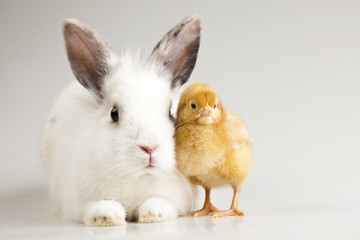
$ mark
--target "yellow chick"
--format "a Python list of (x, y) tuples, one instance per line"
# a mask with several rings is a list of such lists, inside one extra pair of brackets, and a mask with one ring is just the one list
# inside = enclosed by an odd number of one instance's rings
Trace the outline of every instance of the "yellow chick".
[[(204, 188), (206, 194), (203, 209), (189, 213), (189, 214), (196, 217), (201, 216), (210, 215), (214, 217), (219, 217), (235, 215), (245, 215), (238, 209), (238, 199), (241, 188), (247, 177), (250, 169), (253, 157), (253, 150), (250, 136), (247, 131), (242, 120), (234, 114), (224, 109), (217, 94), (208, 84), (200, 83), (195, 83), (187, 88), (182, 94), (178, 106), (176, 124), (175, 140), (176, 146), (176, 156), (178, 168), (184, 175), (188, 177), (193, 184), (200, 185)], [(212, 204), (210, 200), (210, 192), (212, 188), (224, 187), (231, 186), (234, 192), (231, 208), (226, 211), (219, 211)]]

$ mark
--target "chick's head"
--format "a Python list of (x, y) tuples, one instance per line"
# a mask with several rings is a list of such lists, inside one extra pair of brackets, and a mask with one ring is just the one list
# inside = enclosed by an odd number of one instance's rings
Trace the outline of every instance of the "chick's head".
[(177, 124), (183, 124), (189, 122), (199, 124), (215, 124), (221, 121), (222, 117), (223, 108), (221, 104), (220, 100), (216, 92), (208, 84), (202, 83), (194, 83), (186, 89), (182, 94), (180, 98), (178, 107), (177, 112)]

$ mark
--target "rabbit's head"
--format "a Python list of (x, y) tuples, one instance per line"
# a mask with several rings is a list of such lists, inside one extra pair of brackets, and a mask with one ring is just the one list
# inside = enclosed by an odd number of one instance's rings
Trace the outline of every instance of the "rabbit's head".
[(174, 126), (170, 111), (172, 104), (171, 100), (175, 90), (188, 80), (195, 65), (200, 41), (200, 21), (198, 15), (192, 15), (185, 19), (168, 32), (156, 46), (149, 57), (145, 58), (140, 54), (133, 56), (127, 54), (117, 57), (106, 42), (91, 28), (74, 19), (70, 19), (65, 22), (63, 30), (68, 58), (73, 72), (79, 83), (90, 92), (88, 101), (92, 103), (91, 111), (85, 111), (86, 117), (81, 119), (88, 119), (88, 131), (92, 131), (93, 138), (90, 146), (95, 146), (94, 152), (96, 161), (101, 161), (105, 166), (120, 170), (125, 174), (140, 174), (166, 171), (175, 167), (174, 146), (173, 138)]

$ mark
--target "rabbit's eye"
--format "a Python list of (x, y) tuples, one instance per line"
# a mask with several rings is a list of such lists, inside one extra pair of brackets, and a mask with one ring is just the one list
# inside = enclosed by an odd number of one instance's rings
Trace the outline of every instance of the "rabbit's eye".
[(217, 105), (215, 103), (214, 108), (215, 110), (217, 106)]
[(171, 113), (171, 107), (169, 110), (169, 114), (168, 115), (169, 119), (171, 122), (175, 122), (175, 120)]
[(119, 120), (118, 109), (116, 107), (112, 107), (114, 108), (111, 110), (111, 117), (113, 121), (114, 122), (118, 122)]
[(169, 120), (174, 123), (175, 121), (175, 120), (171, 113), (172, 102), (170, 102), (168, 113)]
[(191, 105), (190, 105), (192, 109), (196, 109), (196, 107), (197, 107), (195, 103), (191, 103)]

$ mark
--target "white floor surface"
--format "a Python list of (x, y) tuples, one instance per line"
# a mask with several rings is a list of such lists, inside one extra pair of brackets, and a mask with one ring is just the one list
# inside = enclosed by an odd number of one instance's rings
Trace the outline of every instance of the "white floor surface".
[(51, 203), (44, 191), (40, 190), (18, 196), (9, 197), (1, 200), (0, 211), (0, 239), (129, 239), (219, 239), (313, 239), (360, 239), (360, 222), (359, 218), (360, 208), (357, 202), (338, 203), (333, 206), (326, 206), (322, 207), (309, 205), (295, 208), (284, 207), (272, 208), (265, 211), (252, 212), (244, 217), (228, 217), (216, 219), (209, 217), (194, 218), (190, 217), (181, 217), (171, 222), (148, 224), (128, 223), (123, 226), (98, 228), (85, 226), (81, 224), (67, 223), (53, 217), (51, 211)]

